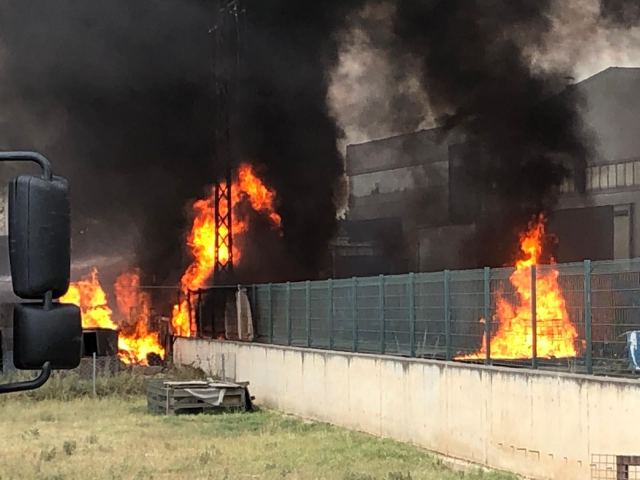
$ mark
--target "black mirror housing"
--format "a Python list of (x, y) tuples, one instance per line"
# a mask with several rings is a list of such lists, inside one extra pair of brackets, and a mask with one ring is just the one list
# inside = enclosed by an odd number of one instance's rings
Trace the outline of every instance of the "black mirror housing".
[(69, 287), (70, 277), (70, 203), (68, 182), (63, 178), (54, 176), (52, 180), (32, 175), (21, 175), (12, 180), (9, 187), (9, 246), (11, 273), (14, 293), (22, 299), (36, 299), (43, 298), (47, 292), (52, 292), (53, 298), (58, 298), (66, 293)]
[(52, 303), (50, 309), (38, 304), (19, 304), (14, 307), (14, 364), (17, 369), (24, 370), (40, 370), (46, 362), (50, 362), (52, 369), (73, 369), (80, 365), (82, 341), (81, 314), (80, 310), (76, 305)]

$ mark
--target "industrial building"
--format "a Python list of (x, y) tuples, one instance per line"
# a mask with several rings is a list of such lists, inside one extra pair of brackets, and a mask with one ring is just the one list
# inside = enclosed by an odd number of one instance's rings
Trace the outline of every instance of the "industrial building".
[[(347, 147), (346, 166), (349, 185), (349, 211), (333, 246), (334, 276), (339, 277), (469, 268), (461, 252), (466, 241), (472, 237), (475, 228), (474, 209), (477, 199), (460, 178), (458, 152), (465, 141), (464, 135), (455, 129), (446, 132), (432, 129)], [(576, 90), (581, 100), (580, 117), (595, 152), (587, 167), (587, 195), (580, 195), (571, 181), (562, 186), (559, 201), (552, 213), (549, 228), (559, 239), (557, 262), (633, 258), (640, 250), (640, 219), (636, 218), (640, 196), (640, 78), (640, 68), (618, 68), (612, 67), (567, 88)]]

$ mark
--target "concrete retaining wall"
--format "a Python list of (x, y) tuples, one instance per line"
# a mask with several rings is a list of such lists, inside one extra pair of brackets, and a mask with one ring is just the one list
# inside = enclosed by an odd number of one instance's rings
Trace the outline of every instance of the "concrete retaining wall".
[(215, 373), (216, 358), (225, 353), (235, 357), (236, 379), (251, 381), (251, 391), (259, 404), (293, 414), (415, 444), (438, 453), (540, 479), (589, 479), (591, 454), (640, 455), (640, 445), (637, 441), (640, 416), (640, 383), (632, 380), (614, 380), (567, 374), (561, 374), (372, 355), (354, 354), (256, 344), (179, 339), (175, 343), (175, 359), (178, 364), (191, 364)]

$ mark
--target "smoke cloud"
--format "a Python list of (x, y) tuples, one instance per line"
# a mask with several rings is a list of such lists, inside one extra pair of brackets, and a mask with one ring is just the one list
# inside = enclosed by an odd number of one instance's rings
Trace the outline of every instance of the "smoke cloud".
[(179, 270), (182, 260), (185, 203), (204, 192), (204, 185), (214, 180), (211, 141), (212, 118), (210, 37), (208, 31), (212, 12), (206, 3), (195, 0), (130, 2), (125, 0), (85, 2), (80, 4), (68, 0), (36, 1), (29, 4), (3, 1), (0, 23), (0, 39), (6, 50), (1, 86), (3, 115), (13, 120), (11, 129), (3, 132), (3, 148), (39, 150), (51, 159), (56, 172), (69, 178), (71, 187), (74, 236), (72, 241), (74, 258), (107, 254), (117, 257), (135, 254), (136, 260), (146, 273), (160, 281), (171, 278)]
[[(468, 141), (478, 148), (467, 149), (462, 161), (481, 194), (486, 214), (479, 228), (481, 238), (474, 238), (474, 245), (481, 246), (475, 257), (481, 264), (506, 262), (517, 241), (516, 232), (524, 229), (531, 215), (548, 208), (554, 202), (554, 191), (567, 178), (572, 176), (584, 191), (585, 165), (590, 152), (579, 122), (578, 107), (579, 99), (570, 94), (556, 95), (565, 85), (566, 69), (540, 71), (533, 68), (528, 53), (541, 47), (552, 26), (548, 14), (552, 4), (551, 0), (535, 2), (522, 0), (505, 3), (485, 2), (474, 0), (449, 1), (445, 0), (399, 0), (396, 16), (395, 31), (404, 44), (421, 62), (421, 80), (429, 95), (431, 107), (442, 126), (460, 128)], [(490, 258), (499, 239), (504, 239), (508, 246), (498, 254), (501, 258)], [(485, 253), (486, 245), (491, 245), (490, 251)]]
[[(633, 0), (589, 0), (492, 3), (475, 0), (432, 0), (295, 2), (291, 0), (270, 0), (245, 4), (246, 24), (238, 31), (243, 48), (232, 121), (237, 161), (248, 161), (261, 166), (265, 182), (277, 191), (283, 234), (266, 239), (260, 232), (249, 239), (246, 259), (254, 258), (263, 281), (285, 274), (290, 279), (314, 277), (327, 263), (327, 245), (336, 230), (336, 209), (344, 204), (346, 194), (341, 150), (347, 139), (357, 141), (424, 128), (435, 116), (443, 126), (458, 125), (484, 152), (468, 157), (465, 162), (484, 194), (490, 218), (506, 218), (509, 225), (525, 224), (527, 216), (553, 202), (555, 187), (571, 175), (582, 185), (590, 147), (581, 132), (577, 114), (579, 99), (567, 94), (557, 96), (580, 55), (585, 64), (603, 44), (613, 50), (636, 43), (638, 7)], [(215, 91), (213, 81), (211, 30), (221, 15), (210, 0), (98, 0), (79, 4), (68, 0), (35, 0), (27, 3), (0, 0), (0, 148), (35, 149), (52, 158), (56, 172), (71, 179), (75, 257), (111, 254), (128, 258), (156, 283), (176, 283), (184, 265), (184, 235), (189, 225), (185, 207), (223, 174), (221, 162), (215, 158)], [(485, 230), (494, 231), (497, 223), (490, 221)]]
[[(184, 245), (189, 215), (185, 208), (192, 200), (207, 194), (206, 186), (222, 177), (222, 163), (214, 156), (215, 102), (212, 61), (213, 29), (220, 14), (209, 0), (100, 0), (79, 3), (68, 0), (37, 0), (28, 3), (0, 0), (3, 14), (0, 19), (0, 115), (3, 127), (0, 140), (1, 148), (38, 150), (52, 159), (56, 172), (69, 178), (72, 190), (74, 258), (102, 255), (135, 256), (130, 262), (141, 268), (149, 282), (176, 283), (185, 264)], [(328, 243), (336, 227), (336, 206), (344, 201), (343, 162), (336, 143), (342, 133), (331, 116), (327, 98), (330, 78), (327, 72), (338, 60), (337, 32), (357, 2), (332, 1), (310, 4), (285, 0), (247, 3), (246, 25), (238, 31), (244, 46), (233, 125), (240, 160), (262, 165), (266, 183), (277, 190), (283, 233), (272, 250), (279, 263), (288, 263), (297, 277), (315, 276), (322, 266)], [(270, 258), (269, 243), (252, 242), (263, 258)], [(275, 274), (279, 265), (270, 265)]]
[(411, 132), (431, 127), (433, 123), (427, 93), (420, 82), (419, 63), (415, 57), (408, 52), (400, 52), (393, 30), (394, 3), (389, 2), (367, 4), (350, 15), (340, 36), (339, 62), (332, 73), (329, 93), (332, 110), (345, 133), (344, 146)]
[(551, 6), (550, 17), (551, 27), (545, 36), (541, 45), (531, 48), (527, 52), (534, 70), (547, 71), (567, 70), (578, 82), (611, 66), (626, 67), (635, 67), (640, 65), (640, 22), (621, 23), (612, 18), (612, 12), (599, 0), (580, 0), (562, 1), (556, 0)]
[(282, 217), (284, 249), (287, 253), (286, 267), (279, 256), (272, 259), (272, 270), (274, 274), (279, 270), (293, 270), (292, 280), (312, 277), (329, 263), (327, 246), (337, 227), (336, 206), (344, 203), (346, 195), (343, 160), (337, 144), (343, 133), (332, 116), (328, 100), (328, 92), (331, 79), (329, 73), (338, 62), (339, 44), (336, 33), (342, 29), (349, 13), (362, 2), (354, 0), (333, 0), (321, 2), (299, 2), (287, 0), (266, 1), (247, 4), (246, 27), (243, 31), (244, 59), (241, 64), (240, 98), (237, 119), (241, 157), (265, 164), (264, 177), (267, 183), (276, 190), (280, 202), (279, 213)]

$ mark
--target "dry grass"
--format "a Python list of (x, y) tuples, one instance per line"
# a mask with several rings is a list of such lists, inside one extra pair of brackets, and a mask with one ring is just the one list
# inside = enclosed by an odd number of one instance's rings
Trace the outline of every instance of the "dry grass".
[(0, 437), (0, 479), (58, 480), (93, 479), (97, 480), (226, 479), (262, 478), (266, 479), (407, 480), (433, 479), (450, 480), (463, 478), (470, 479), (504, 480), (515, 478), (504, 474), (464, 474), (451, 472), (425, 452), (411, 446), (317, 423), (312, 423), (266, 411), (245, 414), (166, 417), (148, 414), (143, 397), (127, 398), (113, 396), (100, 399), (80, 398), (63, 401), (50, 399), (39, 401), (22, 397), (8, 398), (0, 402), (2, 429)]

